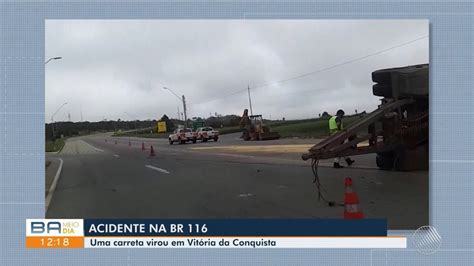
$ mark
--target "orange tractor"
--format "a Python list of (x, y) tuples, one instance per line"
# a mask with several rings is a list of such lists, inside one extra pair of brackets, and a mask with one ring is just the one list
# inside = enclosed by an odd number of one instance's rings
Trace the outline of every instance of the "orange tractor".
[(265, 125), (263, 120), (262, 115), (252, 115), (247, 117), (249, 118), (249, 124), (245, 126), (244, 131), (242, 137), (245, 141), (252, 140), (268, 140), (279, 139), (280, 137), (279, 133), (277, 132), (272, 132), (270, 127), (266, 125)]

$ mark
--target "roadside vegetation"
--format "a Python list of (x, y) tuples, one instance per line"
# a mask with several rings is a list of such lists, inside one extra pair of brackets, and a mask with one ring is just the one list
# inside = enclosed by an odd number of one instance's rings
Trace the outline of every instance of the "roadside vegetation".
[(154, 131), (149, 129), (149, 130), (132, 131), (128, 132), (123, 132), (117, 131), (111, 136), (118, 137), (131, 137), (150, 138), (165, 138), (167, 139), (170, 133), (160, 133), (154, 132)]
[(61, 151), (65, 144), (64, 139), (56, 139), (55, 141), (47, 140), (45, 144), (46, 144), (45, 150), (47, 151), (45, 152), (56, 152)]
[[(297, 120), (275, 121), (265, 121), (266, 125), (270, 126), (271, 130), (280, 134), (281, 138), (316, 138), (327, 137), (329, 133), (328, 130), (328, 119), (330, 119), (326, 117), (324, 118), (317, 118)], [(232, 133), (240, 132), (241, 131), (240, 127), (236, 126), (237, 127), (226, 127), (218, 129), (221, 135)], [(345, 127), (349, 126), (353, 122), (357, 120), (359, 116), (354, 115), (352, 116), (347, 116), (343, 119)]]
[[(165, 114), (159, 121), (164, 121), (168, 130), (166, 133), (157, 133), (156, 120), (146, 121), (119, 121), (83, 122), (79, 123), (61, 122), (56, 124), (56, 136), (64, 135), (64, 137), (86, 135), (95, 132), (114, 132), (113, 137), (165, 138), (166, 140), (173, 130), (185, 122), (173, 119), (169, 119)], [(269, 126), (274, 132), (278, 132), (282, 138), (319, 138), (328, 136), (328, 123), (329, 115), (325, 111), (320, 117), (308, 119), (292, 120), (264, 120), (264, 123)], [(210, 126), (219, 131), (220, 135), (242, 132), (239, 125), (240, 117), (235, 115), (229, 115), (225, 116), (210, 117), (206, 119), (196, 118), (188, 119), (188, 124), (196, 127), (197, 120), (203, 125)], [(57, 140), (54, 144), (51, 140), (47, 140), (46, 145), (46, 151), (56, 151), (61, 149), (65, 141)], [(345, 127), (349, 126), (352, 122), (358, 119), (360, 115), (365, 115), (365, 112), (358, 115), (351, 115), (344, 117), (344, 123)], [(51, 127), (46, 126), (47, 132)], [(82, 124), (86, 129), (81, 128)]]
[[(328, 118), (314, 118), (312, 119), (277, 121), (265, 121), (266, 124), (271, 127), (272, 131), (279, 133), (282, 138), (319, 138), (328, 136)], [(121, 136), (149, 138), (168, 138), (170, 133), (155, 133), (157, 132), (150, 133), (154, 128), (148, 128), (137, 131), (121, 132), (119, 131), (115, 132), (113, 136), (121, 137)], [(240, 126), (228, 126), (230, 127), (214, 128), (222, 135), (233, 133), (237, 133), (241, 131)], [(346, 127), (358, 119), (358, 116), (348, 116), (343, 119)]]
[[(268, 124), (274, 132), (278, 132), (282, 138), (317, 138), (326, 137), (329, 135), (328, 126), (328, 119), (322, 118), (317, 119), (297, 120), (292, 121), (288, 121), (288, 123), (270, 123)], [(345, 127), (349, 126), (353, 122), (359, 118), (356, 116), (352, 116), (350, 117), (345, 117), (343, 120)]]
[(235, 126), (231, 127), (226, 127), (220, 128), (216, 128), (214, 129), (218, 130), (220, 135), (228, 134), (232, 133), (241, 132), (241, 130), (239, 126)]

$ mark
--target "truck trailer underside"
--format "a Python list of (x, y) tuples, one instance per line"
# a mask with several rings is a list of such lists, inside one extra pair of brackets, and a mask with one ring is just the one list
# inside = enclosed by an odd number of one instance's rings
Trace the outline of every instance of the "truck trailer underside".
[(429, 64), (379, 70), (372, 73), (372, 80), (377, 83), (373, 86), (373, 95), (382, 97), (382, 102), (377, 109), (354, 122), (349, 126), (310, 148), (308, 153), (302, 155), (303, 160), (316, 160), (373, 153), (377, 153), (376, 162), (379, 168), (389, 170), (423, 170), (428, 168), (429, 114), (429, 85)]

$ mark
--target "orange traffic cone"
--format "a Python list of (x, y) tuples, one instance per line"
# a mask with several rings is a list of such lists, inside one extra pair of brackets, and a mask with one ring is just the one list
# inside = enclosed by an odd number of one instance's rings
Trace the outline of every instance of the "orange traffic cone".
[(352, 179), (346, 176), (345, 181), (345, 187), (344, 206), (345, 210), (344, 211), (344, 219), (363, 219), (363, 213), (359, 205), (359, 200), (356, 192), (353, 191), (352, 184)]
[(142, 145), (141, 149), (144, 150), (145, 150), (145, 146), (143, 142), (142, 141)]
[(150, 155), (148, 156), (152, 157), (156, 155), (155, 154), (153, 146), (151, 144), (150, 149)]

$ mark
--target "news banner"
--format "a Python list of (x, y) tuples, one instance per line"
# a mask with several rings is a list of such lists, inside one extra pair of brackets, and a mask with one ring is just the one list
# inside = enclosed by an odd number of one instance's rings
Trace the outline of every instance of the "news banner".
[(387, 236), (387, 229), (386, 220), (382, 219), (349, 220), (331, 219), (300, 219), (296, 220), (272, 219), (203, 220), (199, 219), (187, 220), (151, 220), (91, 219), (26, 219), (26, 248), (33, 248), (253, 248), (399, 248), (407, 248), (406, 236)]

